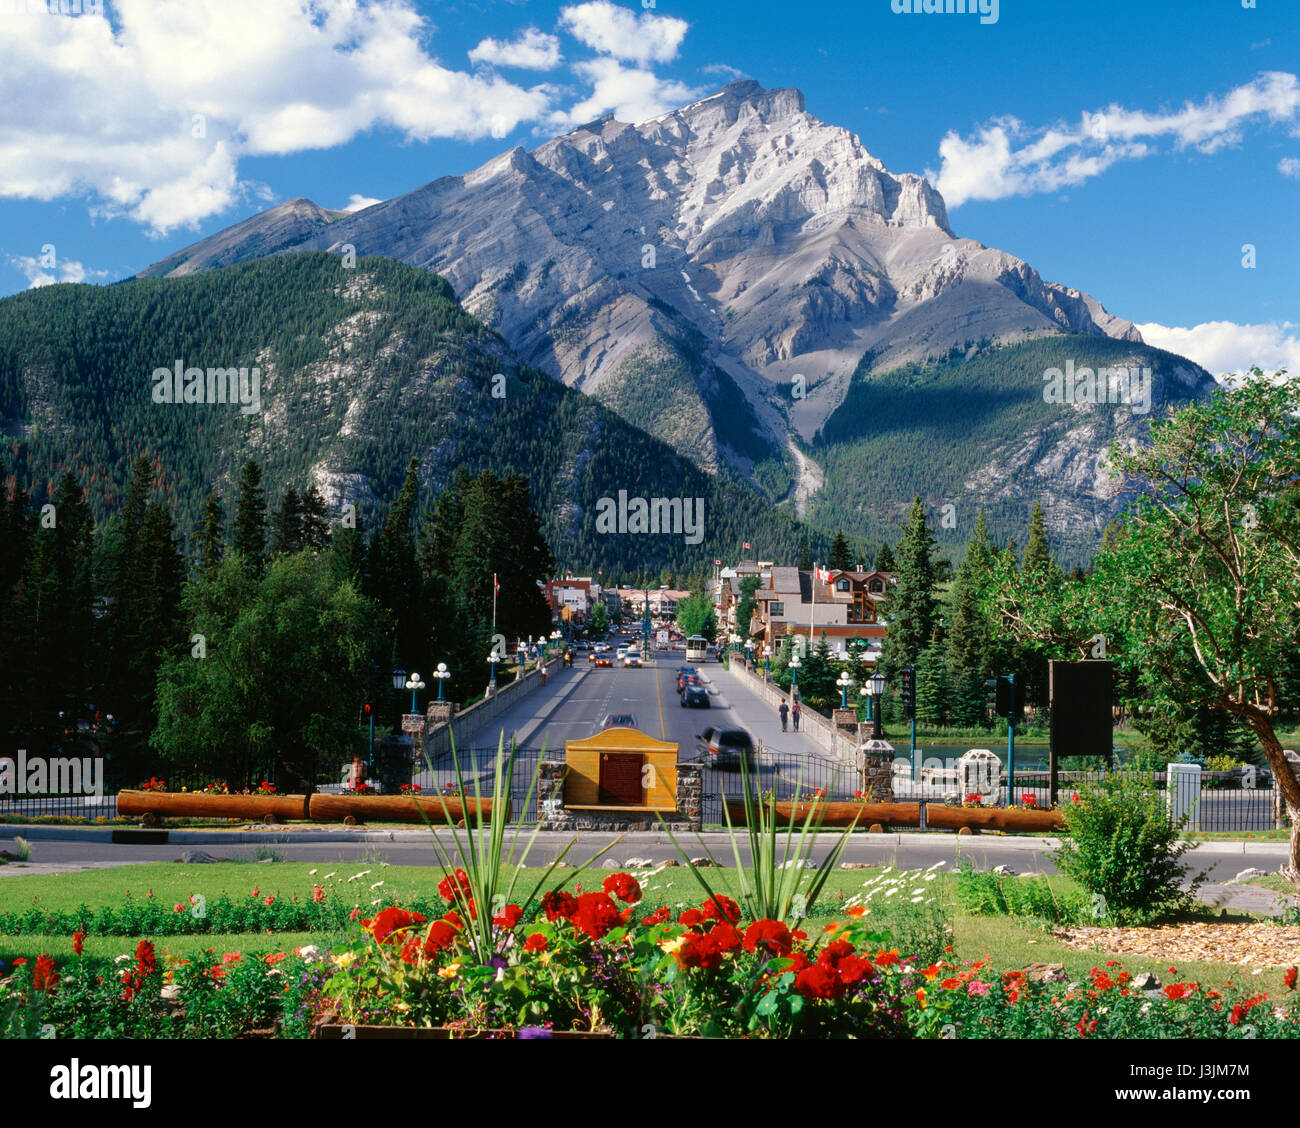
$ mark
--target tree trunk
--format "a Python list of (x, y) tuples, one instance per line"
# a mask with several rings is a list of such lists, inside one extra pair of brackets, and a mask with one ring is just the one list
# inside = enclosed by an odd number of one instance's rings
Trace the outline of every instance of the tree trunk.
[(1300, 779), (1296, 778), (1299, 766), (1287, 760), (1280, 742), (1276, 737), (1271, 717), (1261, 712), (1247, 711), (1244, 718), (1247, 724), (1255, 733), (1263, 746), (1274, 776), (1274, 786), (1278, 789), (1285, 804), (1291, 823), (1290, 845), (1288, 862), (1281, 870), (1282, 874), (1296, 886), (1300, 888)]

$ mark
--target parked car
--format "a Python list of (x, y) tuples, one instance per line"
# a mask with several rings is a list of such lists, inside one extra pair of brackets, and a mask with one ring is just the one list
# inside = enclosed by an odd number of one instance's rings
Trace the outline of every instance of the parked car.
[(701, 760), (719, 767), (728, 766), (740, 766), (741, 757), (745, 756), (751, 766), (755, 766), (755, 746), (750, 734), (742, 729), (718, 729), (710, 727), (697, 736), (697, 751)]
[(711, 705), (707, 691), (703, 684), (686, 684), (681, 690), (680, 698), (682, 707), (702, 707), (709, 708)]

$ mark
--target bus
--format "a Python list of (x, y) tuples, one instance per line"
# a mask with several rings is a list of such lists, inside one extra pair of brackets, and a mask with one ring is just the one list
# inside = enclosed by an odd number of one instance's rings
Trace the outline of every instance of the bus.
[(703, 636), (692, 636), (685, 641), (685, 657), (687, 662), (706, 662), (708, 658), (708, 642)]

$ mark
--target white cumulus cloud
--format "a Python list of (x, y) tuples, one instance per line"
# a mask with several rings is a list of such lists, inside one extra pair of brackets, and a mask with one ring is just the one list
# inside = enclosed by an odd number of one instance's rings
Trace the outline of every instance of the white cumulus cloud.
[(357, 193), (352, 193), (347, 203), (341, 210), (345, 212), (354, 212), (359, 211), (377, 204), (383, 202), (381, 199), (371, 197), (363, 196)]
[(615, 58), (599, 58), (574, 64), (573, 71), (591, 84), (591, 93), (568, 110), (552, 114), (550, 122), (555, 129), (567, 129), (593, 120), (607, 113), (613, 113), (617, 120), (632, 123), (642, 122), (668, 112), (699, 97), (705, 90), (690, 87), (675, 80), (664, 79), (645, 69), (624, 66)]
[(559, 38), (531, 26), (512, 41), (501, 41), (488, 37), (467, 53), (471, 62), (499, 66), (515, 67), (536, 70), (551, 70), (561, 62)]
[(594, 0), (565, 8), (560, 13), (561, 24), (569, 34), (600, 54), (644, 65), (654, 62), (669, 62), (676, 58), (682, 41), (689, 27), (686, 21), (675, 17), (655, 15), (645, 12), (638, 15), (607, 0)]
[(248, 155), (280, 155), (343, 144), (366, 130), (387, 126), (411, 139), (503, 137), (523, 122), (541, 120), (551, 111), (551, 92), (523, 88), (491, 74), (477, 75), (446, 68), (425, 50), (426, 22), (410, 0), (189, 0), (161, 5), (157, 0), (115, 0), (108, 17), (0, 19), (0, 103), (7, 107), (0, 125), (0, 197), (50, 200), (71, 196), (86, 198), (100, 215), (125, 215), (161, 234), (221, 212), (259, 188), (239, 178), (239, 161)]
[(1279, 172), (1283, 175), (1290, 178), (1300, 179), (1300, 159), (1294, 158), (1284, 158), (1279, 161), (1277, 168)]
[(1186, 357), (1201, 365), (1217, 378), (1242, 376), (1251, 366), (1257, 366), (1270, 375), (1284, 368), (1292, 378), (1300, 378), (1300, 325), (1290, 322), (1269, 322), (1249, 325), (1217, 320), (1190, 327), (1169, 327), (1154, 322), (1136, 326), (1148, 344)]
[(79, 283), (92, 279), (101, 280), (108, 277), (108, 271), (87, 269), (80, 261), (54, 259), (54, 264), (47, 266), (45, 262), (33, 256), (9, 256), (9, 262), (27, 278), (30, 288), (37, 288), (58, 283)]
[(939, 145), (940, 169), (926, 173), (952, 208), (970, 200), (994, 200), (1019, 195), (1057, 191), (1097, 176), (1119, 161), (1139, 159), (1160, 151), (1161, 141), (1180, 149), (1191, 147), (1208, 154), (1240, 141), (1247, 126), (1260, 123), (1300, 125), (1300, 82), (1293, 73), (1267, 72), (1219, 97), (1213, 95), (1175, 111), (1153, 113), (1112, 105), (1099, 112), (1083, 112), (1079, 121), (1035, 129), (1012, 117), (996, 118), (967, 138), (950, 130)]

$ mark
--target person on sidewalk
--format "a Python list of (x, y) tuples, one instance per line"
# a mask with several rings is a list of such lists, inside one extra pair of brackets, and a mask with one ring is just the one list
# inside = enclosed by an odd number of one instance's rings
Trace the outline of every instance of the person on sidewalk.
[(778, 706), (778, 713), (780, 718), (781, 728), (783, 732), (787, 731), (788, 707), (784, 700)]
[(792, 710), (793, 730), (797, 733), (799, 730), (799, 724), (801, 712), (801, 708), (799, 702), (796, 700)]

